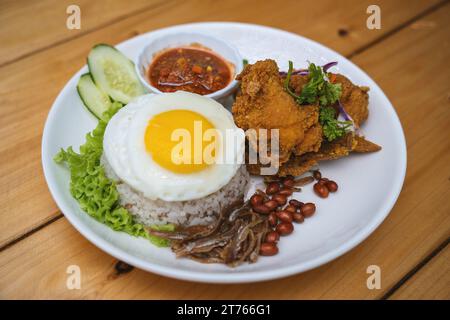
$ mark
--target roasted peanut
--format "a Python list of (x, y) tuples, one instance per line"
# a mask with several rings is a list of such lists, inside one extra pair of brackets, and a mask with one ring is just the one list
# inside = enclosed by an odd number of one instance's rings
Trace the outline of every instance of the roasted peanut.
[(326, 182), (325, 185), (330, 192), (336, 192), (338, 189), (338, 184), (334, 181), (330, 180)]
[(285, 236), (290, 234), (293, 232), (294, 228), (292, 223), (288, 222), (282, 222), (277, 225), (276, 230), (281, 236)]
[(278, 193), (278, 194), (283, 195), (287, 197), (291, 196), (293, 193), (293, 189), (289, 187), (285, 187), (281, 189)]
[(268, 222), (270, 226), (274, 227), (276, 226), (278, 222), (278, 218), (276, 214), (273, 212), (269, 214), (268, 218)]
[(314, 190), (317, 195), (322, 198), (327, 198), (329, 194), (329, 191), (325, 184), (321, 184), (320, 181), (316, 183), (315, 183), (313, 187)]
[(278, 207), (279, 205), (279, 204), (276, 200), (272, 199), (274, 200), (269, 200), (264, 203), (264, 205), (270, 209), (272, 211)]
[(305, 203), (305, 204), (301, 206), (300, 211), (303, 216), (307, 218), (307, 217), (311, 217), (315, 212), (316, 211), (316, 207), (314, 203)]
[(250, 202), (252, 207), (263, 204), (264, 198), (262, 195), (258, 194), (254, 194), (250, 199)]
[(280, 190), (280, 186), (278, 182), (272, 182), (270, 183), (269, 183), (266, 189), (266, 193), (270, 195), (277, 193)]
[(257, 205), (253, 207), (253, 210), (258, 213), (263, 214), (269, 214), (272, 210), (270, 208), (263, 204), (259, 204), (261, 205)]
[(300, 208), (301, 206), (302, 204), (303, 206), (303, 202), (301, 202), (295, 199), (291, 199), (289, 202), (289, 204), (297, 208)]
[(287, 197), (285, 195), (279, 194), (277, 194), (272, 197), (272, 200), (275, 200), (278, 204), (279, 205), (281, 206), (286, 204), (287, 202)]
[(276, 214), (279, 220), (283, 222), (289, 222), (289, 223), (293, 221), (293, 219), (292, 214), (286, 211), (277, 211)]
[(277, 254), (278, 252), (278, 248), (275, 243), (271, 243), (265, 242), (261, 244), (260, 249), (260, 255), (265, 256), (272, 256)]
[(293, 177), (291, 176), (289, 176), (285, 178), (282, 183), (284, 187), (293, 187), (295, 185), (295, 181)]
[(300, 213), (293, 213), (292, 215), (293, 221), (297, 223), (301, 223), (304, 222), (304, 216)]
[(277, 232), (273, 231), (271, 231), (267, 233), (265, 238), (265, 242), (274, 243), (275, 243), (280, 240), (280, 236)]
[(297, 211), (297, 207), (293, 205), (290, 204), (283, 209), (283, 210), (291, 213), (295, 213)]

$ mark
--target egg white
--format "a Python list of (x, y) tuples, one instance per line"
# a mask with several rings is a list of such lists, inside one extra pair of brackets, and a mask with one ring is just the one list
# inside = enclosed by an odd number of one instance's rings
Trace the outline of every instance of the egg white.
[[(150, 94), (139, 97), (131, 102), (116, 113), (109, 122), (105, 131), (103, 144), (105, 157), (119, 178), (135, 189), (143, 193), (145, 197), (153, 200), (160, 199), (167, 201), (182, 201), (202, 198), (217, 191), (228, 183), (236, 173), (243, 161), (245, 135), (242, 129), (237, 128), (229, 111), (213, 99), (187, 92), (178, 91), (174, 93)], [(222, 141), (223, 147), (216, 151), (217, 158), (231, 160), (223, 164), (215, 163), (200, 171), (187, 174), (176, 173), (162, 167), (153, 160), (150, 153), (146, 151), (144, 136), (149, 120), (158, 114), (168, 111), (182, 109), (199, 113), (211, 122), (215, 128), (222, 133)], [(234, 134), (233, 141), (226, 134), (226, 130), (232, 130)]]

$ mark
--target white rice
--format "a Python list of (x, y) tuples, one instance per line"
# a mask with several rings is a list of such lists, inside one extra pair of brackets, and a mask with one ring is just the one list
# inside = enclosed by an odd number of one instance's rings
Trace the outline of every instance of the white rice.
[(119, 179), (107, 161), (105, 156), (102, 156), (101, 161), (108, 178), (117, 181), (117, 189), (120, 195), (119, 200), (120, 204), (128, 209), (137, 222), (148, 225), (172, 223), (178, 225), (188, 226), (209, 224), (215, 221), (223, 208), (225, 208), (237, 200), (243, 200), (245, 195), (249, 180), (249, 175), (244, 165), (238, 170), (235, 176), (231, 179), (229, 183), (216, 192), (200, 199), (185, 201), (166, 202), (160, 199), (156, 200), (151, 200), (143, 196), (141, 192), (135, 190), (130, 186)]

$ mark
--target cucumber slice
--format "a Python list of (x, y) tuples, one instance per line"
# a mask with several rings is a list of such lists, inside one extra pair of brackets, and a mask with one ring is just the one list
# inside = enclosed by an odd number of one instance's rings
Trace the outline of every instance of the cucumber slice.
[(90, 74), (88, 73), (82, 75), (79, 80), (77, 86), (77, 90), (80, 97), (84, 104), (90, 112), (98, 118), (101, 119), (104, 112), (110, 108), (112, 103), (108, 95), (106, 94), (97, 87), (93, 81)]
[(141, 84), (135, 72), (134, 63), (130, 60), (114, 47), (104, 44), (99, 44), (94, 46), (88, 56), (88, 65), (90, 73), (96, 85), (114, 100), (126, 104), (133, 98), (145, 93), (144, 87)]

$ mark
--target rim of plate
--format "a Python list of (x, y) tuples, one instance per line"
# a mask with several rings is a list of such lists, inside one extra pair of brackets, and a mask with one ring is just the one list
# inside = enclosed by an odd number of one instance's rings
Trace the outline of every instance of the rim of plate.
[(206, 27), (211, 26), (247, 27), (281, 33), (295, 41), (299, 39), (311, 45), (320, 47), (328, 51), (358, 70), (372, 82), (371, 86), (376, 86), (382, 98), (390, 104), (385, 107), (390, 116), (395, 118), (395, 129), (398, 133), (401, 141), (400, 152), (402, 156), (400, 160), (400, 170), (396, 174), (393, 187), (394, 192), (387, 199), (380, 210), (376, 213), (368, 224), (342, 245), (331, 251), (308, 261), (275, 269), (260, 271), (249, 271), (237, 273), (227, 272), (215, 272), (210, 274), (157, 265), (151, 262), (142, 260), (123, 250), (116, 247), (92, 231), (71, 212), (72, 208), (63, 201), (63, 197), (56, 183), (50, 178), (49, 167), (54, 164), (46, 158), (49, 138), (49, 127), (55, 117), (59, 103), (62, 98), (63, 94), (82, 71), (85, 66), (75, 73), (60, 92), (52, 105), (46, 120), (43, 132), (41, 152), (41, 157), (44, 175), (51, 194), (56, 203), (64, 215), (75, 228), (79, 232), (92, 243), (99, 248), (116, 258), (143, 270), (168, 277), (183, 280), (210, 283), (243, 283), (273, 280), (304, 272), (320, 266), (329, 262), (348, 252), (366, 239), (384, 220), (393, 208), (401, 191), (406, 173), (407, 157), (406, 141), (400, 120), (392, 104), (381, 89), (370, 76), (351, 61), (335, 51), (315, 41), (294, 33), (275, 28), (254, 24), (235, 22), (207, 22), (203, 23), (194, 23), (182, 24), (153, 30), (122, 42), (114, 46), (126, 45), (127, 43), (146, 36), (151, 33), (158, 32), (176, 27), (188, 28), (192, 26), (202, 25)]

